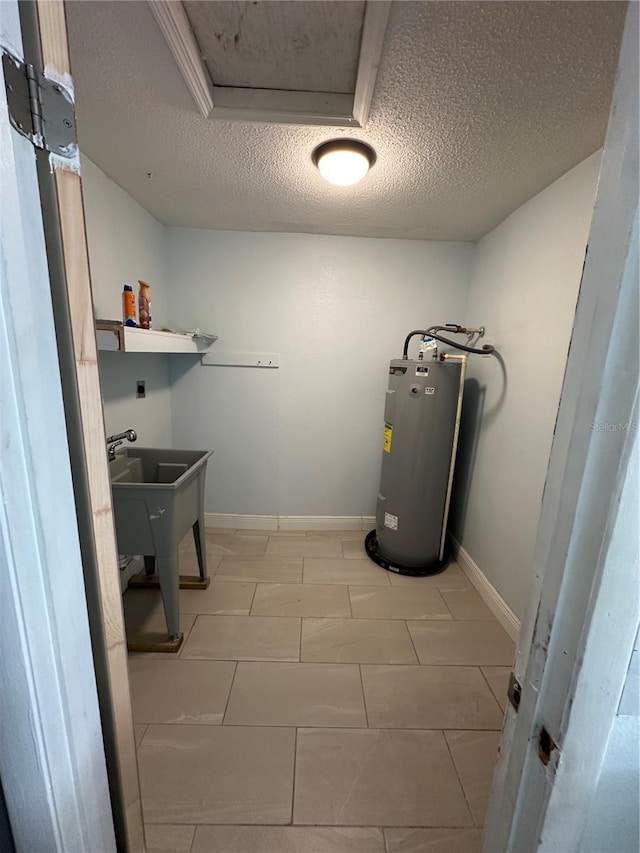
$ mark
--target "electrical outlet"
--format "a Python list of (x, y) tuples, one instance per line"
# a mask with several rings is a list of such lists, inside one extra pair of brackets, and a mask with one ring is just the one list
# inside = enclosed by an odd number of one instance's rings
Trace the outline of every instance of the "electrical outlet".
[(146, 385), (145, 380), (137, 380), (136, 385), (136, 397), (140, 399), (141, 398), (145, 398), (146, 394)]

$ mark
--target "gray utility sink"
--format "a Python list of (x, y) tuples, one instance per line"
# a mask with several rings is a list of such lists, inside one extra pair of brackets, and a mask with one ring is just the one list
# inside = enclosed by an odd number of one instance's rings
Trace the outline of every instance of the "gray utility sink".
[(158, 580), (147, 585), (160, 585), (169, 637), (174, 644), (180, 641), (178, 547), (189, 529), (193, 530), (199, 569), (199, 586), (205, 587), (207, 582), (206, 552), (204, 518), (204, 494), (207, 461), (214, 451), (197, 451), (127, 447), (118, 452), (114, 460), (109, 463), (118, 549), (121, 554), (144, 554), (146, 575), (152, 577), (157, 570)]

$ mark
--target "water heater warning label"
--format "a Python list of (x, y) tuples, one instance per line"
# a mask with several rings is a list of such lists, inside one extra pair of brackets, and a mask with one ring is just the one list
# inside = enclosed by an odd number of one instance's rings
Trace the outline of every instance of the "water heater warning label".
[(388, 453), (391, 451), (393, 428), (391, 424), (385, 423), (383, 438), (383, 450)]
[(398, 517), (389, 513), (385, 513), (384, 526), (390, 529), (394, 530), (398, 530)]

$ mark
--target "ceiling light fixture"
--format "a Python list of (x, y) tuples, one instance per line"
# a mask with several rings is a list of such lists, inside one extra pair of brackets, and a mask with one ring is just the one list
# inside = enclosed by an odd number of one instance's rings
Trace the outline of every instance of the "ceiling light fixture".
[(351, 139), (334, 139), (321, 144), (313, 151), (312, 159), (323, 177), (329, 182), (339, 186), (348, 186), (353, 185), (363, 179), (375, 162), (376, 158), (375, 151), (368, 145), (362, 141)]

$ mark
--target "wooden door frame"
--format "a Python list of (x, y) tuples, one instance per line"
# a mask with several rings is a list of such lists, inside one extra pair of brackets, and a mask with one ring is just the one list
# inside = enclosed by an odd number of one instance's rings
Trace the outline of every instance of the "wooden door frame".
[[(484, 836), (484, 851), (575, 850), (591, 802), (626, 673), (637, 626), (637, 613), (624, 596), (637, 594), (637, 567), (626, 543), (614, 536), (637, 431), (638, 363), (638, 83), (638, 3), (629, 5), (587, 252), (543, 498), (534, 559), (534, 578), (516, 655), (515, 675), (523, 689), (517, 713), (509, 704)], [(555, 746), (547, 765), (538, 756), (538, 740), (544, 726)], [(611, 573), (611, 559), (617, 553), (618, 564), (616, 580)], [(598, 684), (595, 693), (584, 688)]]
[[(47, 302), (53, 314), (33, 332), (38, 338), (52, 336), (58, 350), (54, 361), (63, 401), (66, 426), (61, 448), (21, 446), (21, 456), (41, 452), (58, 454), (70, 464), (73, 489), (75, 534), (69, 545), (79, 544), (84, 585), (82, 606), (85, 620), (88, 612), (95, 687), (99, 704), (101, 732), (93, 733), (93, 749), (103, 744), (102, 760), (106, 767), (110, 802), (105, 806), (96, 790), (82, 790), (87, 782), (81, 778), (76, 781), (77, 815), (93, 801), (100, 806), (103, 821), (108, 818), (118, 851), (144, 851), (142, 815), (127, 666), (127, 651), (108, 468), (83, 205), (79, 155), (61, 158), (35, 146), (12, 130), (21, 146), (27, 145), (35, 156), (40, 211), (28, 211), (43, 235), (48, 275)], [(58, 0), (24, 0), (19, 3), (3, 3), (3, 15), (19, 14), (20, 26), (11, 46), (14, 50), (21, 34), (26, 60), (59, 84), (74, 98), (68, 51), (64, 2)], [(103, 832), (89, 841), (55, 847), (55, 833), (48, 842), (28, 849), (90, 849), (101, 839), (100, 849), (112, 849)], [(71, 667), (82, 641), (79, 635), (66, 649)], [(40, 520), (47, 535), (60, 538), (60, 531), (51, 528), (45, 513)], [(49, 490), (47, 500), (65, 505), (65, 495)], [(43, 562), (42, 574), (55, 575), (55, 564)], [(12, 355), (18, 368), (24, 359), (20, 347)], [(77, 748), (70, 730), (67, 745), (70, 755)], [(49, 415), (46, 410), (40, 416), (45, 431)], [(33, 376), (33, 389), (40, 389), (40, 376)], [(68, 814), (69, 828), (74, 825), (74, 815)], [(41, 402), (51, 399), (41, 393)], [(86, 736), (75, 733), (80, 742)], [(13, 803), (8, 802), (10, 817)]]
[[(96, 843), (104, 852), (116, 849), (85, 598), (62, 392), (35, 165), (32, 144), (10, 127), (5, 95), (4, 74), (0, 68), (0, 183), (2, 190), (0, 222), (0, 552), (0, 772), (12, 838), (8, 843), (4, 832), (0, 848), (22, 851), (53, 851), (90, 850)], [(10, 44), (14, 56), (19, 55), (20, 41), (8, 1), (0, 4), (0, 40), (5, 47), (9, 28), (13, 30)]]

